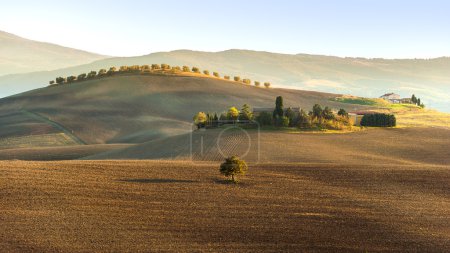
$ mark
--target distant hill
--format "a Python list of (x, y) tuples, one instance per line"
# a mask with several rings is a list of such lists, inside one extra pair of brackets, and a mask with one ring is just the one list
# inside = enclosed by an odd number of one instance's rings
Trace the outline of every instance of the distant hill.
[(413, 93), (420, 97), (427, 106), (445, 111), (450, 111), (450, 77), (448, 73), (450, 68), (450, 58), (393, 60), (381, 59), (349, 58), (300, 54), (293, 55), (243, 50), (229, 50), (221, 52), (203, 52), (183, 50), (157, 53), (136, 57), (111, 58), (97, 61), (90, 64), (47, 72), (40, 72), (0, 77), (0, 96), (7, 96), (28, 90), (46, 86), (49, 80), (53, 79), (57, 76), (66, 76), (113, 66), (159, 63), (166, 63), (172, 65), (185, 65), (194, 66), (212, 71), (217, 71), (221, 74), (238, 75), (263, 82), (270, 81), (274, 86), (336, 93), (357, 95), (367, 97), (378, 97), (387, 92), (395, 92), (405, 97), (409, 97)]
[(351, 109), (365, 107), (341, 103), (329, 100), (337, 95), (333, 94), (298, 90), (259, 88), (241, 83), (210, 77), (150, 75), (122, 75), (43, 88), (0, 99), (0, 139), (10, 140), (13, 136), (15, 142), (20, 136), (39, 135), (40, 137), (31, 138), (39, 145), (43, 137), (47, 143), (61, 143), (61, 137), (70, 144), (138, 143), (190, 132), (192, 128), (192, 118), (198, 111), (224, 112), (231, 106), (243, 107), (244, 102), (254, 107), (273, 107), (276, 96), (283, 96), (285, 106), (298, 106), (310, 110), (315, 103), (333, 107)]
[(0, 31), (0, 76), (10, 74), (52, 70), (84, 64), (90, 63), (96, 60), (107, 58), (106, 56), (100, 55), (47, 43), (39, 42), (22, 38), (12, 34)]

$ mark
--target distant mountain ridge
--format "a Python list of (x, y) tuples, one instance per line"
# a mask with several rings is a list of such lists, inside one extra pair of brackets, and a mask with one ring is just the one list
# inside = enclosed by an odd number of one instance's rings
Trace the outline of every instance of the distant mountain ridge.
[(61, 46), (49, 43), (35, 41), (26, 39), (6, 32), (0, 31), (0, 76), (10, 74), (25, 73), (29, 72), (53, 70), (68, 67), (90, 63), (96, 60), (107, 58), (107, 56), (100, 55), (84, 51)]
[(48, 81), (58, 76), (64, 76), (75, 75), (112, 66), (131, 65), (140, 65), (156, 63), (166, 63), (172, 65), (180, 65), (197, 66), (202, 70), (217, 71), (222, 75), (236, 75), (253, 80), (272, 82), (272, 86), (361, 96), (366, 97), (378, 97), (388, 92), (395, 92), (406, 98), (416, 93), (428, 107), (450, 112), (450, 57), (445, 57), (430, 59), (378, 59), (356, 58), (299, 54), (294, 55), (233, 49), (219, 52), (207, 52), (184, 50), (153, 53), (148, 55), (132, 57), (118, 57), (103, 59), (87, 64), (50, 71), (11, 75), (0, 77), (0, 98), (48, 85)]

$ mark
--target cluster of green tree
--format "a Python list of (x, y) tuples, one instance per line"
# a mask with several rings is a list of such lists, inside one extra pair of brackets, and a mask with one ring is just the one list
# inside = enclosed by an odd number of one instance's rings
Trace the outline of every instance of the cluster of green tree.
[(240, 110), (233, 106), (228, 109), (228, 111), (221, 113), (219, 117), (217, 113), (212, 113), (198, 112), (193, 118), (194, 122), (198, 128), (218, 127), (221, 124), (227, 123), (248, 122), (253, 120), (253, 113), (249, 105), (244, 104)]
[(421, 102), (421, 99), (417, 97), (413, 94), (411, 98), (411, 102), (416, 105), (421, 107), (423, 108), (426, 106), (422, 103), (424, 102)]
[(291, 108), (284, 108), (283, 103), (283, 98), (280, 96), (276, 98), (274, 111), (272, 113), (268, 112), (261, 112), (255, 120), (262, 126), (291, 127), (295, 127), (303, 129), (309, 129), (313, 128), (324, 129), (338, 129), (351, 128), (353, 124), (349, 118), (347, 112), (343, 109), (339, 109), (337, 116), (336, 116), (329, 107), (322, 108), (322, 106), (318, 104), (314, 105), (311, 111), (307, 113), (304, 109), (294, 110)]
[(396, 125), (396, 119), (395, 115), (382, 113), (377, 113), (373, 114), (365, 114), (361, 120), (361, 126), (383, 127), (395, 127)]
[[(50, 85), (57, 85), (79, 81), (82, 81), (90, 79), (115, 75), (117, 73), (162, 73), (175, 74), (183, 72), (202, 73), (198, 67), (194, 67), (190, 68), (189, 66), (172, 66), (163, 63), (163, 64), (140, 65), (125, 66), (121, 66), (118, 71), (115, 67), (111, 67), (108, 71), (105, 69), (100, 69), (97, 74), (97, 71), (92, 71), (87, 74), (83, 73), (77, 76), (58, 77), (54, 80), (49, 81)], [(251, 80), (247, 78), (242, 79), (238, 76), (234, 76), (234, 81), (243, 83), (249, 85), (251, 84)], [(203, 75), (209, 76), (210, 74), (209, 70), (203, 70)], [(217, 72), (213, 72), (213, 76), (220, 79), (220, 74)], [(264, 87), (269, 88), (271, 84), (268, 82), (264, 82)], [(254, 85), (258, 87), (260, 86), (260, 82), (255, 80)], [(224, 76), (224, 80), (230, 80), (230, 76)]]

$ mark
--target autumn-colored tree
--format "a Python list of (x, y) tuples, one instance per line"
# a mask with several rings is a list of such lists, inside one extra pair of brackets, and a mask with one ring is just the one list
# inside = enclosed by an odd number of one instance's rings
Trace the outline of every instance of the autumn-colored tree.
[(220, 173), (226, 176), (227, 177), (231, 177), (231, 181), (236, 184), (238, 181), (236, 177), (238, 175), (245, 175), (248, 170), (248, 167), (245, 161), (241, 160), (238, 156), (232, 156), (225, 159), (225, 162), (220, 165)]
[(230, 107), (228, 111), (228, 118), (234, 120), (232, 121), (236, 121), (238, 119), (240, 111), (239, 113), (239, 110), (235, 107)]
[(207, 120), (207, 115), (203, 112), (198, 112), (194, 117), (193, 119), (195, 124), (196, 124), (197, 128), (199, 129), (204, 126), (205, 126), (205, 124)]
[(225, 80), (230, 80), (230, 76), (226, 75), (224, 77)]
[(218, 72), (213, 72), (213, 76), (219, 78), (220, 76)]
[(189, 67), (187, 66), (183, 66), (182, 69), (183, 72), (191, 72)]
[(247, 79), (243, 79), (242, 82), (245, 84), (250, 85), (251, 84), (251, 80), (246, 78)]
[(239, 82), (241, 79), (239, 76), (234, 76), (234, 81)]

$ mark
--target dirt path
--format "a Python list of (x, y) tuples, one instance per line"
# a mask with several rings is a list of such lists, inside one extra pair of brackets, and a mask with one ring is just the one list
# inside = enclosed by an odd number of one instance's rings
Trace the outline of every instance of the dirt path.
[(75, 142), (80, 145), (85, 145), (88, 144), (81, 139), (73, 134), (73, 131), (68, 129), (62, 125), (49, 119), (48, 118), (36, 113), (26, 110), (22, 109), (21, 112), (25, 115), (29, 117), (47, 124), (61, 131), (69, 137)]

